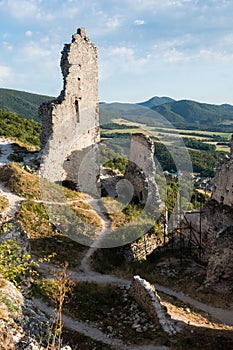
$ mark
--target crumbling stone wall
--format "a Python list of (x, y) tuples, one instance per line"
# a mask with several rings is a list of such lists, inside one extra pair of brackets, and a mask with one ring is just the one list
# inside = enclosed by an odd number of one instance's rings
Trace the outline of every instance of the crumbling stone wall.
[(231, 145), (231, 151), (230, 156), (226, 155), (224, 159), (217, 165), (212, 194), (212, 199), (214, 199), (220, 203), (225, 204), (231, 206), (233, 206), (233, 136), (232, 134)]
[(141, 133), (133, 133), (131, 139), (129, 161), (125, 173), (124, 178), (130, 182), (133, 186), (134, 192), (133, 196), (138, 202), (142, 204), (146, 204), (151, 207), (159, 209), (161, 205), (160, 197), (157, 185), (155, 181), (156, 166), (154, 160), (154, 144), (150, 138), (150, 137), (145, 135)]
[(154, 234), (147, 233), (146, 234), (142, 236), (142, 237), (135, 241), (130, 244), (123, 247), (123, 252), (126, 259), (128, 262), (146, 260), (149, 255), (157, 248), (163, 244), (162, 240), (160, 238), (157, 234), (153, 233)]
[(230, 156), (226, 155), (219, 163), (217, 166), (211, 198), (199, 211), (188, 213), (185, 214), (185, 219), (181, 224), (183, 228), (182, 232), (185, 238), (188, 239), (190, 235), (190, 228), (185, 229), (188, 222), (194, 230), (192, 235), (196, 235), (196, 241), (200, 242), (204, 250), (203, 251), (202, 259), (207, 262), (211, 256), (212, 252), (212, 248), (215, 243), (218, 233), (227, 227), (233, 225), (233, 136), (232, 134)]
[(182, 228), (182, 233), (187, 243), (190, 236), (190, 227), (194, 229), (192, 232), (196, 237), (196, 241), (200, 243), (202, 247), (202, 261), (207, 263), (207, 272), (205, 284), (217, 290), (231, 291), (233, 280), (233, 230), (233, 134), (232, 136), (230, 157), (226, 156), (217, 166), (212, 195), (210, 200), (198, 211), (185, 214), (185, 219), (181, 224)]
[(143, 279), (138, 276), (134, 276), (129, 292), (130, 294), (135, 300), (138, 304), (150, 317), (155, 322), (159, 321), (159, 322), (162, 327), (164, 331), (170, 335), (176, 334), (176, 329), (174, 324), (171, 319), (170, 315), (167, 312), (166, 307), (162, 305), (161, 300), (159, 296), (154, 287), (150, 283)]
[[(202, 207), (200, 211), (192, 212), (185, 214), (186, 219), (181, 224), (182, 228), (182, 233), (186, 241), (188, 241), (190, 236), (190, 228), (187, 223), (193, 228), (193, 235), (196, 235), (196, 241), (201, 243), (203, 250), (202, 260), (207, 262), (210, 256), (212, 251), (212, 247), (218, 235), (218, 233), (228, 226), (233, 225), (233, 208), (227, 205), (220, 204), (215, 200), (211, 200)], [(201, 236), (199, 235), (201, 230)]]
[(208, 263), (206, 281), (206, 285), (218, 290), (232, 291), (233, 289), (233, 226), (229, 226), (219, 232), (215, 241), (211, 248), (211, 252)]
[(91, 187), (93, 187), (89, 192), (95, 192), (97, 182), (99, 177), (98, 154), (98, 143), (100, 139), (99, 128), (98, 87), (98, 62), (97, 47), (91, 43), (87, 36), (84, 28), (80, 28), (72, 37), (72, 42), (69, 44), (65, 44), (61, 58), (61, 68), (63, 76), (64, 85), (59, 97), (51, 102), (42, 104), (39, 109), (39, 113), (42, 123), (41, 143), (42, 151), (42, 165), (41, 169), (43, 177), (55, 182), (65, 181), (74, 185), (75, 188), (85, 191)]

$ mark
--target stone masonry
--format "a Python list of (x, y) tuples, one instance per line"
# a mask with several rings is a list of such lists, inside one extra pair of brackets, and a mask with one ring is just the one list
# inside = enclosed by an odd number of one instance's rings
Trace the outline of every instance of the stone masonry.
[(233, 265), (233, 251), (232, 247), (233, 239), (233, 136), (232, 134), (231, 145), (231, 151), (230, 156), (226, 156), (221, 160), (217, 166), (216, 171), (211, 199), (202, 207), (200, 211), (185, 213), (186, 220), (182, 222), (184, 239), (189, 240), (190, 231), (191, 226), (196, 239), (202, 245), (202, 254), (201, 259), (208, 264), (205, 284), (219, 291), (227, 292), (232, 291), (232, 287), (233, 275), (232, 271)]
[(231, 147), (230, 158), (229, 156), (225, 156), (225, 157), (218, 165), (216, 169), (216, 172), (214, 182), (213, 190), (212, 194), (212, 198), (222, 204), (227, 204), (225, 205), (233, 206), (233, 134), (232, 136), (231, 143)]
[(122, 248), (125, 259), (130, 262), (135, 261), (139, 261), (146, 260), (147, 258), (154, 250), (163, 245), (163, 241), (160, 236), (156, 233), (145, 233), (144, 235), (137, 240), (132, 242), (131, 244), (126, 245)]
[[(203, 260), (208, 260), (212, 253), (212, 248), (219, 233), (225, 228), (233, 225), (233, 136), (232, 134), (230, 156), (226, 155), (219, 163), (216, 168), (216, 172), (214, 182), (211, 198), (199, 211), (187, 213), (185, 214), (186, 220), (182, 224), (183, 228), (182, 232), (187, 239), (190, 234), (190, 230), (188, 226), (186, 231), (187, 222), (193, 228), (196, 236), (196, 240), (201, 243), (204, 250)], [(201, 236), (199, 235), (201, 230)]]
[(154, 287), (150, 283), (143, 279), (138, 276), (134, 276), (129, 292), (130, 294), (135, 300), (138, 304), (148, 315), (154, 322), (160, 321), (159, 322), (164, 331), (170, 335), (173, 335), (177, 333), (177, 330), (174, 323), (171, 318), (167, 311), (166, 307), (162, 305), (161, 300), (159, 296)]
[(211, 254), (208, 263), (207, 274), (205, 282), (207, 286), (211, 286), (216, 289), (219, 290), (231, 291), (232, 293), (233, 287), (233, 226), (228, 226), (218, 233), (217, 237), (214, 243), (211, 248)]
[(84, 28), (80, 28), (72, 37), (72, 42), (69, 44), (65, 44), (61, 58), (61, 68), (63, 76), (64, 85), (59, 97), (51, 102), (43, 103), (39, 109), (39, 113), (42, 123), (41, 143), (42, 151), (42, 162), (41, 171), (42, 177), (54, 182), (66, 183), (76, 189), (94, 194), (98, 192), (99, 171), (98, 158), (98, 144), (100, 140), (99, 125), (98, 92), (98, 62), (97, 47), (91, 43), (87, 36)]
[(145, 135), (141, 133), (133, 133), (131, 139), (129, 161), (125, 173), (124, 178), (129, 181), (132, 185), (134, 190), (133, 196), (138, 202), (142, 204), (146, 204), (151, 207), (158, 210), (161, 206), (161, 202), (159, 193), (157, 185), (155, 181), (155, 176), (156, 168), (154, 160), (154, 144), (150, 138), (150, 137)]

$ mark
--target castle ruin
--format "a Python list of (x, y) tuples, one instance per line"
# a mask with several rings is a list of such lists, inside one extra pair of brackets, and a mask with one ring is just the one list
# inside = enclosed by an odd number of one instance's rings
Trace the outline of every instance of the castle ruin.
[(154, 144), (150, 137), (145, 135), (142, 133), (134, 133), (131, 137), (130, 150), (129, 161), (125, 173), (124, 178), (130, 182), (133, 186), (134, 191), (133, 196), (135, 200), (142, 204), (147, 204), (148, 207), (152, 207), (158, 209), (161, 207), (161, 201), (158, 188), (155, 179), (156, 167), (154, 159)]
[(216, 200), (218, 203), (225, 204), (231, 206), (233, 206), (233, 136), (232, 134), (230, 152), (230, 157), (226, 155), (224, 159), (219, 163), (216, 169), (212, 194), (212, 199)]
[(63, 89), (58, 98), (50, 102), (42, 104), (39, 109), (39, 113), (42, 123), (41, 143), (42, 151), (42, 163), (41, 168), (42, 176), (51, 181), (66, 184), (71, 188), (94, 194), (98, 192), (99, 171), (98, 158), (98, 145), (100, 140), (99, 123), (98, 90), (98, 58), (97, 47), (91, 43), (84, 28), (80, 28), (72, 37), (72, 42), (69, 44), (65, 44), (62, 54), (60, 64), (64, 82)]
[(188, 240), (192, 231), (193, 241), (199, 242), (200, 246), (202, 250), (201, 255), (201, 260), (207, 264), (207, 274), (205, 284), (212, 287), (217, 290), (232, 290), (233, 272), (233, 251), (232, 247), (233, 235), (233, 136), (232, 134), (230, 156), (226, 155), (217, 165), (211, 199), (198, 211), (185, 213), (185, 219), (182, 224), (183, 227), (182, 232), (186, 240)]

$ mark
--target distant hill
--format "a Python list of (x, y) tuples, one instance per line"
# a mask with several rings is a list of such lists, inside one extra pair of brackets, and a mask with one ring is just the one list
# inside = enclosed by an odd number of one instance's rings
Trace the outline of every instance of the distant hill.
[[(113, 103), (103, 105), (103, 107), (106, 111), (113, 112), (119, 115), (120, 118), (135, 122), (144, 123), (148, 125), (157, 127), (161, 126), (161, 116), (164, 117), (164, 127), (168, 127), (167, 123), (170, 122), (177, 128), (182, 129), (206, 130), (226, 132), (232, 132), (233, 128), (233, 106), (230, 105), (224, 106), (195, 102), (196, 101), (184, 100), (176, 101), (172, 100), (171, 102), (159, 104), (150, 108), (143, 106), (143, 103), (137, 104)], [(147, 100), (144, 105), (149, 104)], [(151, 101), (151, 105), (153, 105), (153, 101)]]
[(227, 104), (223, 104), (220, 106), (229, 110), (233, 110), (233, 105)]
[(112, 120), (117, 119), (119, 119), (119, 114), (117, 114), (114, 110), (112, 111), (108, 110), (108, 104), (104, 103), (105, 102), (100, 102), (99, 105), (100, 120), (100, 124), (103, 124), (112, 123)]
[[(134, 122), (143, 123), (150, 126), (161, 127), (169, 127), (168, 120), (177, 128), (231, 132), (233, 131), (233, 106), (228, 104), (218, 105), (209, 104), (186, 100), (176, 101), (168, 97), (161, 97), (155, 96), (147, 101), (138, 103), (100, 103), (100, 124), (112, 123), (113, 119), (125, 119)], [(28, 119), (33, 119), (38, 121), (38, 108), (41, 103), (53, 99), (53, 97), (29, 93), (21, 91), (6, 89), (0, 89), (0, 109), (5, 109), (9, 111), (14, 112)]]
[(102, 124), (103, 115), (107, 112), (114, 115), (114, 119), (125, 119), (133, 122), (144, 123), (144, 124), (153, 125), (158, 122), (158, 117), (156, 120), (156, 112), (151, 109), (137, 104), (124, 103), (120, 103), (116, 102), (118, 103), (101, 103), (100, 106), (100, 120)]
[(175, 100), (169, 97), (161, 97), (155, 96), (148, 100), (147, 101), (138, 103), (138, 105), (144, 106), (145, 107), (152, 108), (163, 104), (168, 103), (175, 101)]
[(174, 125), (179, 128), (185, 128), (213, 130), (228, 130), (232, 130), (233, 126), (233, 110), (225, 108), (221, 106), (211, 104), (201, 103), (193, 101), (185, 100), (181, 100), (179, 101), (175, 101), (151, 108), (155, 111), (161, 114), (166, 118)]
[(35, 94), (22, 91), (8, 89), (0, 88), (0, 109), (4, 109), (11, 112), (14, 112), (28, 119), (32, 119), (38, 121), (39, 121), (38, 114), (38, 108), (41, 103), (48, 101), (53, 99), (53, 97), (42, 95)]

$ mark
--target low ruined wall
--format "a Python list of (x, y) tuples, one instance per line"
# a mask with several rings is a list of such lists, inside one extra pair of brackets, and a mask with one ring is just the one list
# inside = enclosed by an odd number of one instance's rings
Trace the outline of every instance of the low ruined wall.
[(153, 321), (159, 321), (160, 324), (165, 332), (171, 335), (175, 334), (176, 330), (174, 325), (171, 319), (170, 315), (168, 315), (166, 308), (161, 304), (161, 300), (154, 287), (150, 283), (143, 279), (138, 276), (134, 276), (130, 289), (129, 293), (135, 300), (138, 304), (149, 316)]
[(124, 248), (124, 255), (127, 261), (131, 262), (136, 260), (137, 261), (146, 260), (147, 256), (151, 254), (157, 247), (163, 244), (156, 234), (149, 234), (147, 233), (142, 237), (138, 240), (133, 242), (125, 247)]

